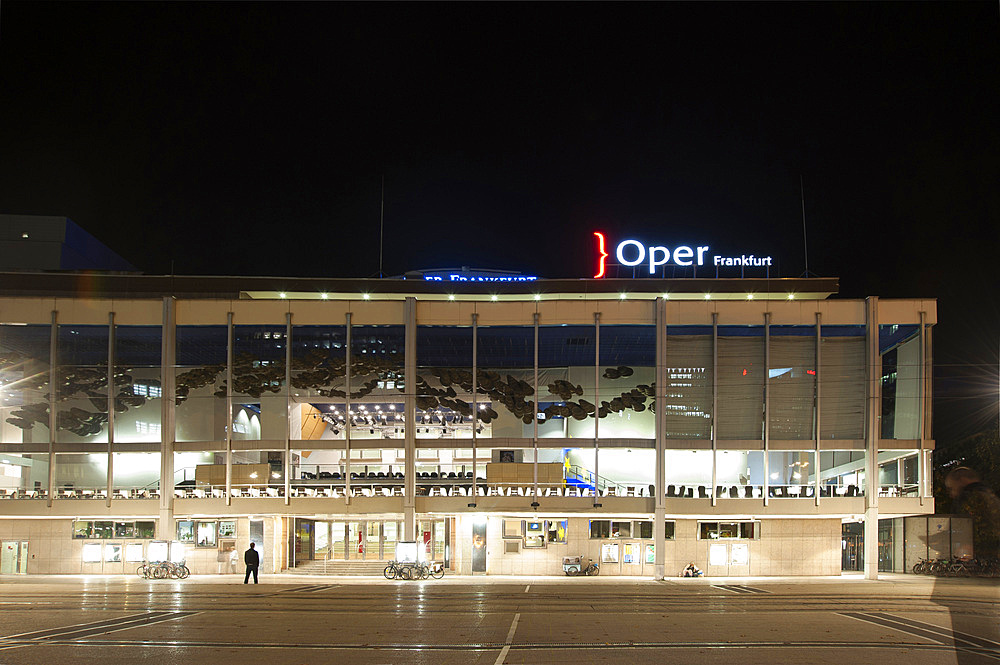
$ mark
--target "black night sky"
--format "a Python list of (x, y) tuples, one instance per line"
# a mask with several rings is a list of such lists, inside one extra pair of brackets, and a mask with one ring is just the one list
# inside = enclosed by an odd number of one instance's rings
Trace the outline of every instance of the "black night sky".
[(703, 239), (719, 250), (775, 255), (781, 276), (799, 276), (804, 267), (799, 178), (804, 178), (811, 272), (840, 277), (842, 296), (938, 297), (936, 432), (939, 445), (997, 425), (998, 300), (997, 254), (1000, 249), (1000, 18), (997, 3), (702, 4), (349, 4), (27, 3), (6, 1), (0, 7), (0, 212), (69, 216), (146, 272), (370, 277), (378, 273), (379, 178), (385, 177), (385, 273), (392, 275), (416, 268), (470, 266), (515, 269), (547, 277), (590, 277), (593, 230), (646, 237), (668, 245)]

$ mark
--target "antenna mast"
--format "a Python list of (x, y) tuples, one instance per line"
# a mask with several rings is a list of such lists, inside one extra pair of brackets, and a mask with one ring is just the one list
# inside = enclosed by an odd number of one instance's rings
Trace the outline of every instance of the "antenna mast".
[(804, 198), (804, 185), (802, 176), (800, 173), (800, 195), (802, 218), (803, 233), (804, 251), (805, 271), (802, 276), (809, 278), (810, 274), (808, 264), (808, 247), (806, 223), (806, 216)]
[(378, 274), (379, 278), (384, 278), (383, 265), (383, 253), (384, 209), (384, 173), (381, 178), (380, 212), (380, 228), (379, 251), (379, 270)]

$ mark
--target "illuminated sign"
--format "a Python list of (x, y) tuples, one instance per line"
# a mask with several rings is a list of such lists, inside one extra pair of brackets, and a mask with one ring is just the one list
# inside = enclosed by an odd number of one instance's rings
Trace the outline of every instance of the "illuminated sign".
[[(706, 264), (710, 247), (706, 245), (681, 245), (671, 248), (660, 245), (647, 245), (635, 239), (624, 239), (615, 246), (614, 256), (618, 264), (627, 267), (648, 266), (649, 275), (655, 275), (657, 268), (671, 264), (682, 267), (702, 266)], [(752, 255), (733, 256), (712, 255), (710, 265), (717, 267), (769, 267), (773, 265), (772, 257), (759, 257)], [(603, 278), (606, 273), (606, 260), (610, 255), (607, 250), (607, 240), (602, 232), (593, 232), (597, 240), (598, 258), (597, 271), (594, 278)]]
[(526, 276), (522, 275), (510, 276), (480, 275), (472, 275), (456, 273), (445, 275), (425, 275), (423, 280), (428, 281), (474, 282), (528, 282), (537, 280), (537, 276)]
[(519, 272), (484, 269), (471, 269), (467, 267), (453, 269), (444, 269), (424, 270), (407, 273), (406, 278), (411, 279), (421, 279), (434, 282), (532, 282), (538, 280), (537, 276), (520, 274)]

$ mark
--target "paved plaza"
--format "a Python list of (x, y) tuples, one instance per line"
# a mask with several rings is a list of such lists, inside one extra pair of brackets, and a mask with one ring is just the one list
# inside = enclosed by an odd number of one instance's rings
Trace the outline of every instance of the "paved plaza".
[(83, 576), (0, 578), (0, 664), (113, 663), (267, 663), (271, 665), (413, 663), (782, 663), (972, 664), (1000, 662), (1000, 580), (930, 579), (892, 574), (875, 583), (854, 577), (834, 578), (671, 579), (662, 582), (624, 578), (550, 578), (455, 577), (419, 582), (350, 577), (311, 577), (284, 575), (265, 578), (260, 585), (242, 585), (242, 577), (195, 577), (182, 581)]

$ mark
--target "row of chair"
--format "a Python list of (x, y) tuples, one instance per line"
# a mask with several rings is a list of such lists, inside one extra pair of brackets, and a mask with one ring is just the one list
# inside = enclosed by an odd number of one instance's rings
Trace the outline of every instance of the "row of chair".
[[(362, 473), (350, 472), (349, 477), (353, 480), (405, 480), (403, 472), (374, 472)], [(420, 472), (415, 475), (420, 479), (446, 479), (450, 480), (469, 479), (473, 477), (472, 471), (463, 473), (459, 472)], [(300, 480), (343, 480), (345, 475), (338, 472), (319, 471), (315, 473), (311, 472), (300, 471)]]
[[(578, 486), (540, 486), (535, 496), (533, 485), (489, 484), (480, 478), (476, 493), (481, 496), (509, 496), (583, 497), (596, 495), (591, 488)], [(369, 483), (358, 477), (359, 484), (351, 488), (351, 496), (403, 496), (403, 486), (398, 476), (394, 475), (380, 483)], [(416, 488), (417, 496), (473, 496), (473, 484), (466, 482), (460, 484), (419, 484)], [(608, 486), (595, 493), (601, 497), (652, 497), (656, 493), (653, 486)], [(335, 485), (319, 487), (295, 484), (292, 497), (344, 497), (344, 487)], [(233, 487), (233, 497), (261, 497), (284, 498), (284, 485), (268, 486)], [(811, 498), (815, 496), (815, 488), (811, 486), (792, 485), (788, 486), (769, 486), (768, 493), (769, 498)], [(761, 498), (762, 486), (716, 486), (716, 498)], [(221, 487), (179, 487), (174, 490), (176, 498), (225, 498), (225, 489)], [(711, 498), (706, 485), (689, 486), (670, 484), (666, 489), (667, 498)], [(56, 499), (107, 499), (107, 489), (63, 489), (58, 491)], [(48, 496), (44, 489), (32, 489), (0, 488), (0, 499), (43, 499)], [(112, 499), (155, 499), (160, 495), (154, 488), (114, 489)], [(835, 486), (820, 486), (820, 497), (855, 497), (864, 495), (857, 485)]]

